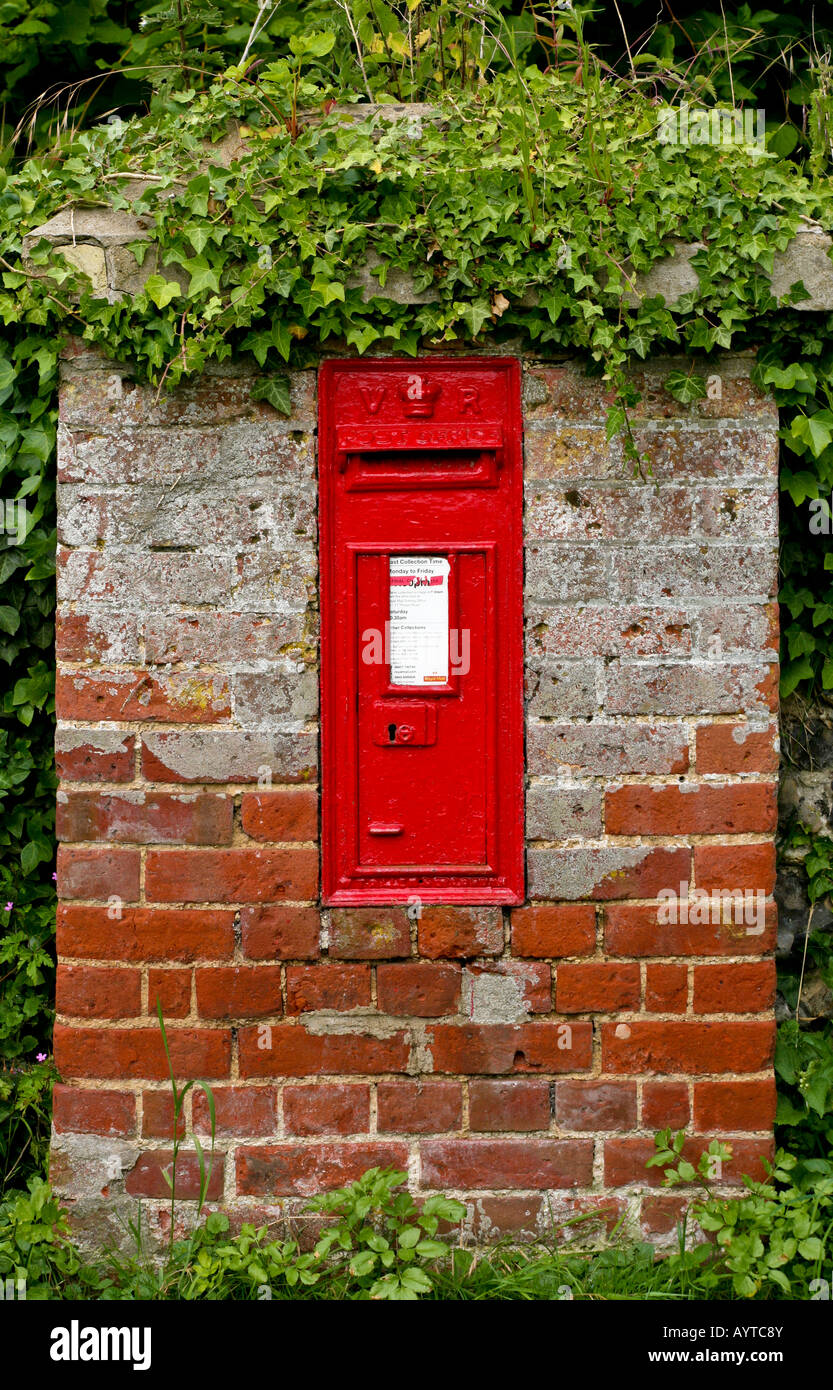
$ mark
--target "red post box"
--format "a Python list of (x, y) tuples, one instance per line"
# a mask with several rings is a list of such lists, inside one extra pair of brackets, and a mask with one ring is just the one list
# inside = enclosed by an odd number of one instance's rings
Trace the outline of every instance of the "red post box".
[(329, 362), (321, 369), (319, 434), (322, 660), (322, 836), (324, 901), (331, 904), (392, 903), (418, 897), (430, 902), (511, 904), (523, 901), (523, 661), (522, 466), (519, 364), (512, 360), (409, 361)]

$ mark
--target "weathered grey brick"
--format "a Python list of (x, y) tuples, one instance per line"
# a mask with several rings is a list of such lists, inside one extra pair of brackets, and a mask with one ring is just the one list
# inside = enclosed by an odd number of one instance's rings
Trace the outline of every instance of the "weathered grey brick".
[(302, 537), (312, 544), (316, 534), (315, 493), (311, 485), (287, 489), (276, 476), (208, 484), (196, 474), (167, 489), (155, 484), (103, 492), (65, 483), (59, 487), (59, 538), (63, 544), (82, 548), (104, 544), (136, 549), (197, 547), (212, 552), (262, 544), (276, 544), (289, 535)]
[(771, 478), (777, 475), (778, 453), (777, 430), (770, 428), (729, 428), (723, 423), (707, 426), (686, 425), (637, 427), (634, 431), (634, 441), (639, 452), (647, 455), (652, 476), (656, 481), (707, 478)]
[(776, 486), (702, 487), (693, 490), (694, 512), (692, 531), (710, 537), (744, 541), (760, 537), (775, 538), (778, 532), (778, 500)]
[(769, 652), (777, 653), (779, 648), (779, 611), (777, 602), (773, 601), (765, 604), (735, 604), (728, 594), (724, 603), (702, 605), (695, 613), (693, 619), (694, 646), (697, 652), (718, 659), (722, 656), (744, 655), (755, 658)]
[(692, 531), (696, 498), (694, 489), (665, 486), (658, 490), (634, 482), (608, 487), (589, 484), (568, 488), (533, 482), (527, 484), (526, 531), (530, 539), (553, 540), (568, 538), (632, 540), (635, 535), (643, 542), (688, 536)]
[(557, 480), (561, 482), (598, 479), (603, 480), (622, 477), (624, 467), (621, 440), (617, 437), (608, 442), (604, 426), (571, 423), (532, 426), (526, 430), (524, 445), (524, 461), (525, 477), (532, 479)]
[(553, 607), (537, 604), (528, 606), (526, 612), (526, 648), (528, 666), (537, 668), (553, 657), (581, 657), (589, 654), (645, 656), (658, 655), (686, 655), (692, 648), (692, 629), (688, 614), (683, 609), (649, 606), (571, 605), (567, 607)]
[(145, 776), (156, 781), (231, 783), (256, 783), (265, 787), (274, 783), (314, 780), (317, 766), (317, 730), (255, 732), (214, 729), (210, 731), (144, 731), (142, 743), (142, 768)]
[(529, 787), (527, 794), (527, 834), (529, 838), (555, 841), (581, 837), (596, 839), (602, 835), (602, 793), (599, 787), (565, 788), (550, 782), (538, 782)]
[(527, 680), (528, 709), (530, 715), (539, 718), (558, 716), (592, 715), (598, 710), (600, 701), (597, 685), (596, 663), (592, 662), (558, 661), (550, 660), (538, 669), (528, 671)]
[(283, 549), (262, 547), (236, 555), (235, 572), (224, 606), (231, 606), (242, 612), (277, 613), (283, 614), (306, 609), (307, 604), (317, 602), (317, 558), (314, 548), (299, 538), (294, 538), (295, 543)]
[(223, 427), (127, 428), (116, 418), (111, 431), (72, 429), (61, 423), (58, 428), (58, 476), (60, 481), (109, 486), (142, 483), (169, 486), (178, 481), (200, 478), (218, 483), (272, 474), (288, 482), (301, 484), (314, 478), (314, 438), (311, 433), (277, 429), (271, 420), (255, 419), (236, 420)]
[(139, 553), (113, 549), (105, 551), (58, 549), (57, 591), (59, 599), (88, 601), (101, 606), (110, 605), (129, 612), (165, 608), (178, 605), (225, 604), (231, 586), (233, 561), (231, 557), (190, 553), (163, 552)]
[(281, 655), (295, 656), (301, 659), (314, 659), (317, 648), (317, 611), (307, 608), (284, 614), (267, 615), (203, 610), (193, 613), (152, 615), (145, 620), (144, 631), (146, 658), (149, 663), (179, 662), (239, 665), (273, 659)]
[(526, 597), (532, 601), (558, 603), (574, 602), (578, 598), (584, 601), (607, 598), (610, 585), (608, 552), (596, 545), (542, 543), (528, 548), (526, 558)]
[(710, 545), (693, 543), (643, 550), (634, 546), (624, 548), (612, 561), (612, 590), (614, 599), (626, 602), (678, 601), (687, 598), (712, 598), (729, 595), (735, 598), (774, 596), (777, 588), (777, 553), (773, 545)]
[(60, 418), (69, 428), (94, 429), (107, 432), (114, 424), (119, 431), (126, 426), (172, 426), (177, 428), (221, 424), (244, 417), (265, 419), (278, 432), (315, 426), (315, 373), (309, 371), (289, 371), (292, 415), (285, 417), (265, 402), (252, 400), (252, 389), (259, 377), (252, 371), (229, 375), (217, 370), (207, 370), (199, 377), (183, 379), (174, 391), (164, 389), (158, 393), (155, 387), (132, 380), (129, 368), (120, 363), (102, 361), (100, 371), (65, 363), (62, 372)]
[(633, 897), (654, 897), (662, 888), (672, 888), (678, 892), (680, 883), (688, 880), (691, 856), (687, 847), (669, 849), (662, 847), (587, 846), (566, 849), (532, 848), (527, 851), (528, 876), (530, 896), (556, 900), (572, 900), (588, 898), (605, 900)]
[(274, 729), (293, 721), (306, 721), (316, 717), (318, 710), (318, 672), (300, 663), (285, 661), (270, 663), (269, 667), (257, 672), (235, 672), (232, 678), (234, 720), (241, 727), (256, 730)]
[(595, 721), (577, 725), (530, 722), (527, 733), (527, 770), (530, 775), (543, 776), (564, 773), (591, 776), (617, 776), (625, 774), (671, 774), (686, 771), (689, 761), (687, 730), (677, 725), (640, 725)]
[(607, 689), (604, 708), (613, 714), (681, 716), (699, 714), (727, 714), (741, 712), (759, 712), (772, 707), (777, 699), (777, 667), (759, 662), (743, 665), (716, 662), (664, 663), (639, 663), (622, 660), (611, 662), (606, 671)]

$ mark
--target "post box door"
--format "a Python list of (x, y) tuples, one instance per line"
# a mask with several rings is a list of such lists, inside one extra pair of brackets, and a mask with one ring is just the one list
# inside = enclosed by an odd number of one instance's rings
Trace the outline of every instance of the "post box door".
[(518, 364), (505, 361), (412, 363), (396, 361), (326, 363), (320, 374), (323, 897), (329, 903), (424, 901), (511, 903), (523, 900), (523, 869), (521, 453)]

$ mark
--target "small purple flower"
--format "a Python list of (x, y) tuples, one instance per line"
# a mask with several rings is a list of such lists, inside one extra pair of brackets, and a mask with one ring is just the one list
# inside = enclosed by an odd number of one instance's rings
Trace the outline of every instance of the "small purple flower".
[(39, 1052), (36, 1056), (36, 1061), (41, 1062), (47, 1060), (47, 1053)]
[(10, 912), (13, 908), (14, 904), (10, 901), (5, 904), (5, 911)]
[(57, 881), (57, 872), (53, 872), (51, 876), (53, 881)]

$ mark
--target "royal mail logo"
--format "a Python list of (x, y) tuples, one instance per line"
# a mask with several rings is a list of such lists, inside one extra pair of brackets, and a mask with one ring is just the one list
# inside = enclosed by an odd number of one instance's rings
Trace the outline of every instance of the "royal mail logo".
[(133, 1370), (143, 1371), (149, 1369), (151, 1364), (151, 1327), (107, 1327), (81, 1326), (77, 1320), (71, 1320), (68, 1326), (58, 1326), (52, 1329), (51, 1337), (50, 1358), (56, 1362), (118, 1362), (131, 1363)]

